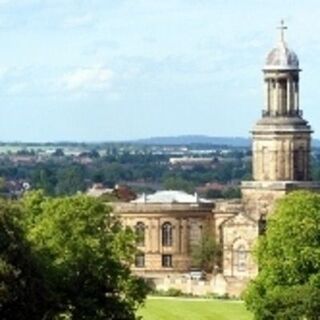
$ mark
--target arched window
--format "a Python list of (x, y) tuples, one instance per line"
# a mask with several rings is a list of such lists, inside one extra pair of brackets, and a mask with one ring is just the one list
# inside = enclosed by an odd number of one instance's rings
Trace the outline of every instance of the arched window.
[(247, 251), (244, 245), (240, 245), (235, 252), (235, 265), (237, 269), (237, 271), (241, 272), (246, 271), (247, 265)]
[(162, 245), (165, 246), (172, 246), (173, 240), (173, 233), (172, 228), (173, 230), (172, 224), (168, 222), (167, 222), (162, 225)]
[(138, 222), (135, 227), (135, 230), (137, 238), (136, 242), (138, 246), (144, 246), (145, 244), (145, 224), (142, 222)]

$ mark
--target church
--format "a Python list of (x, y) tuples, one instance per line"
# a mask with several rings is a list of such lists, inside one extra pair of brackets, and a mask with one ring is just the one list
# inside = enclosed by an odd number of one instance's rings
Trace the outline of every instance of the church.
[(258, 269), (251, 253), (259, 235), (264, 232), (267, 216), (271, 211), (276, 200), (293, 190), (320, 190), (320, 184), (310, 180), (311, 127), (304, 118), (299, 99), (299, 83), (300, 69), (298, 57), (287, 45), (284, 35), (286, 27), (281, 23), (280, 34), (276, 47), (268, 54), (263, 68), (264, 104), (261, 117), (254, 126), (252, 131), (252, 152), (253, 180), (241, 182), (242, 199), (209, 201), (200, 198), (196, 195), (190, 195), (177, 191), (160, 191), (152, 195), (144, 195), (133, 202), (114, 204), (114, 212), (120, 215), (124, 225), (133, 228), (139, 236), (137, 244), (139, 251), (133, 268), (134, 272), (157, 283), (168, 283), (161, 288), (177, 287), (183, 291), (198, 292), (198, 284), (191, 290), (192, 283), (184, 279), (192, 266), (191, 247), (200, 242), (205, 230), (209, 231), (221, 248), (221, 260), (210, 281), (203, 281), (203, 288), (207, 285), (207, 290), (201, 292), (211, 292), (238, 296), (249, 281), (257, 275)]

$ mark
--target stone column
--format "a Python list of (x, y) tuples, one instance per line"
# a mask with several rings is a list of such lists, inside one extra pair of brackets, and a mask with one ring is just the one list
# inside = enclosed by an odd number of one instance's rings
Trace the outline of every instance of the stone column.
[[(278, 159), (279, 155), (278, 149), (274, 150), (272, 150), (273, 159), (271, 160), (273, 163), (273, 167), (274, 167), (270, 175), (271, 176), (271, 180), (279, 180), (279, 163)], [(275, 146), (272, 147), (275, 148)]]
[(289, 163), (290, 167), (290, 171), (291, 177), (290, 175), (291, 180), (295, 180), (294, 167), (294, 144), (292, 140), (290, 142), (290, 161)]
[(181, 234), (180, 225), (180, 219), (177, 219), (175, 226), (175, 235), (173, 241), (174, 239), (174, 252), (176, 253), (180, 253), (180, 232)]
[(285, 179), (291, 180), (290, 171), (290, 143), (289, 141), (285, 141)]
[(276, 111), (276, 98), (277, 100), (276, 93), (276, 85), (275, 80), (272, 80), (272, 101), (271, 106), (272, 114), (274, 115)]
[(279, 88), (279, 84), (277, 80), (276, 79), (275, 86), (275, 112), (278, 113), (279, 111), (280, 101)]
[(287, 113), (289, 113), (290, 115), (291, 109), (291, 93), (290, 95), (291, 89), (291, 80), (289, 79), (287, 79), (287, 93), (286, 91), (287, 95)]
[(304, 180), (308, 180), (309, 176), (308, 178), (309, 175), (308, 170), (309, 165), (308, 164), (308, 152), (306, 148), (304, 151)]
[(269, 99), (269, 80), (265, 80), (264, 90), (265, 100), (265, 108), (266, 112), (270, 112)]
[(297, 110), (299, 110), (300, 106), (300, 102), (299, 99), (300, 101), (299, 97), (300, 99), (299, 94), (299, 83), (297, 82), (296, 94), (297, 96)]
[(145, 251), (148, 252), (152, 252), (152, 219), (148, 219), (145, 225)]
[(294, 82), (294, 110), (299, 110), (299, 94), (298, 89), (299, 91), (298, 84), (297, 82), (296, 82)]
[(187, 253), (188, 249), (188, 223), (187, 219), (183, 219), (182, 222), (182, 231), (181, 229), (182, 235), (181, 239), (182, 237), (181, 250), (182, 252), (180, 253)]
[(154, 222), (152, 228), (153, 228), (152, 233), (153, 231), (152, 244), (153, 252), (159, 252), (160, 250), (161, 241), (161, 237), (160, 228), (161, 228), (159, 219), (154, 219)]

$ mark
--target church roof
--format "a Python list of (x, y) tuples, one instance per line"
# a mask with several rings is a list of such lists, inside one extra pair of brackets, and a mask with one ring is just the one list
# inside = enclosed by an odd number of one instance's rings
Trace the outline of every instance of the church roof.
[(141, 195), (138, 199), (132, 201), (132, 203), (192, 203), (208, 203), (211, 201), (204, 199), (200, 198), (197, 194), (192, 195), (182, 191), (169, 190), (165, 190), (163, 191), (157, 191), (156, 193), (149, 195), (144, 195), (146, 194)]
[(297, 54), (292, 50), (288, 48), (287, 44), (284, 39), (284, 30), (288, 28), (284, 24), (282, 20), (279, 28), (281, 31), (280, 35), (280, 39), (276, 47), (270, 51), (267, 57), (266, 62), (264, 70), (299, 70), (299, 60)]

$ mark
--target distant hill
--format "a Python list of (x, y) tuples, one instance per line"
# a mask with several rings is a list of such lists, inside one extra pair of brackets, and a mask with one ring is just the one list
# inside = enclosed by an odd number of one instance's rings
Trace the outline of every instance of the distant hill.
[[(221, 146), (222, 145), (236, 147), (251, 147), (251, 138), (235, 137), (214, 137), (202, 135), (182, 135), (180, 136), (154, 137), (130, 141), (130, 143), (150, 145), (187, 145), (196, 144), (213, 145), (217, 145)], [(320, 139), (312, 139), (312, 147), (316, 148), (320, 148)]]
[(217, 145), (225, 145), (237, 147), (249, 147), (252, 141), (248, 138), (234, 137), (213, 137), (201, 135), (184, 135), (180, 136), (156, 137), (131, 141), (133, 143), (151, 145), (187, 145), (196, 144)]

